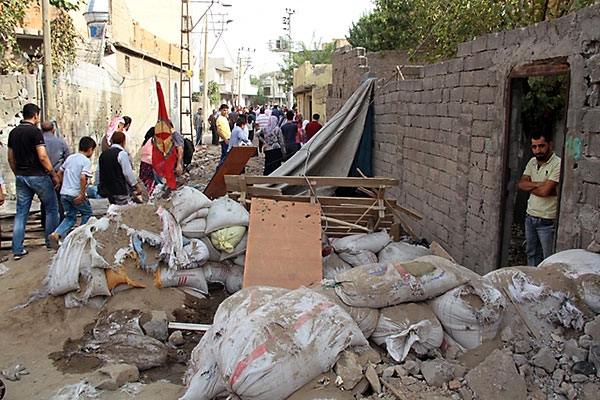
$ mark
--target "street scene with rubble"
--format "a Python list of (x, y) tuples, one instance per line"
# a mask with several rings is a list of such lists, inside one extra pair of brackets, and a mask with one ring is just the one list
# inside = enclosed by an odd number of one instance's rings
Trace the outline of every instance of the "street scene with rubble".
[[(213, 57), (242, 4), (219, 1), (104, 1), (44, 2), (6, 6), (5, 13), (16, 16), (0, 73), (0, 195), (0, 399), (259, 399), (402, 399), (597, 399), (600, 388), (600, 41), (600, 2), (547, 2), (546, 7), (523, 10), (480, 0), (465, 7), (438, 0), (409, 3), (376, 1), (346, 29), (345, 39), (309, 49), (293, 39), (307, 5), (284, 9), (284, 34), (268, 46), (285, 61), (280, 71), (251, 75), (248, 47), (238, 47), (236, 59)], [(396, 28), (419, 24), (424, 5), (465, 21), (474, 18), (498, 27), (461, 36), (441, 20), (428, 27), (426, 36), (402, 35)], [(73, 59), (63, 57), (64, 46), (48, 51), (51, 39), (62, 45), (72, 31)], [(374, 28), (392, 14), (410, 16), (410, 22), (398, 18), (382, 32)], [(60, 181), (56, 195), (41, 188)], [(69, 222), (78, 212), (88, 220)]]

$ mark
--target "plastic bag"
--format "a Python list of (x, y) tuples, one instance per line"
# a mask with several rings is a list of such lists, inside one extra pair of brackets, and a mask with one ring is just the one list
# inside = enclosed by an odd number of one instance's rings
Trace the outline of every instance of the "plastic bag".
[(235, 248), (245, 235), (246, 231), (246, 226), (231, 226), (229, 227), (223, 228), (212, 232), (210, 235), (211, 241), (216, 249), (224, 251), (227, 253), (232, 254)]

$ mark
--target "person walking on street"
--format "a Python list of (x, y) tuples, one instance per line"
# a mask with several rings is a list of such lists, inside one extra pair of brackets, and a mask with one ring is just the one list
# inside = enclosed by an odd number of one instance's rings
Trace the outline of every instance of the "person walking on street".
[(90, 159), (92, 156), (96, 147), (96, 142), (90, 137), (81, 137), (79, 144), (79, 152), (68, 157), (64, 164), (61, 166), (58, 174), (62, 179), (62, 185), (60, 193), (61, 197), (61, 201), (65, 210), (65, 218), (56, 229), (49, 237), (50, 244), (54, 249), (58, 249), (60, 239), (66, 236), (77, 221), (77, 212), (81, 214), (81, 225), (83, 225), (90, 219), (93, 214), (91, 206), (89, 201), (86, 197), (86, 192), (88, 179), (93, 177), (92, 168)]
[(214, 109), (213, 110), (212, 114), (208, 117), (208, 122), (210, 127), (212, 138), (212, 142), (211, 140), (212, 145), (218, 145), (219, 143), (219, 137), (217, 134), (216, 121), (218, 114), (218, 110)]
[[(46, 152), (53, 166), (54, 171), (57, 173), (67, 158), (71, 154), (67, 144), (63, 139), (56, 136), (56, 125), (51, 121), (43, 121), (40, 125), (46, 147)], [(62, 222), (64, 215), (64, 211), (60, 199), (60, 187), (56, 192), (57, 199), (59, 210), (59, 218)], [(42, 204), (40, 208), (41, 214), (42, 226), (45, 227), (45, 209)]]
[(203, 123), (203, 110), (202, 108), (198, 108), (197, 112), (194, 116), (193, 121), (193, 125), (196, 133), (196, 137), (195, 146), (198, 147), (202, 145)]
[(218, 164), (217, 170), (223, 162), (227, 154), (227, 151), (231, 134), (229, 123), (227, 116), (229, 108), (226, 104), (222, 104), (219, 109), (220, 114), (216, 120), (216, 128), (217, 134), (220, 139), (221, 153), (220, 160)]
[(525, 224), (526, 251), (528, 266), (537, 266), (541, 261), (554, 253), (554, 244), (555, 222), (557, 210), (557, 189), (560, 179), (561, 160), (553, 151), (553, 141), (547, 133), (536, 132), (531, 135), (531, 146), (534, 156), (527, 164), (518, 186), (522, 190), (530, 193), (527, 206), (527, 212)]
[(269, 122), (264, 131), (264, 151), (265, 157), (264, 170), (263, 174), (268, 175), (280, 167), (284, 156), (285, 156), (285, 147), (281, 129), (278, 125), (278, 118), (275, 116), (271, 116)]
[(300, 145), (297, 141), (298, 129), (297, 123), (293, 121), (294, 117), (294, 113), (291, 111), (287, 111), (286, 116), (287, 122), (281, 127), (281, 131), (284, 139), (285, 145), (285, 157), (284, 161), (292, 157), (295, 153), (300, 147)]
[(318, 122), (320, 118), (320, 114), (316, 113), (312, 115), (312, 121), (307, 124), (305, 128), (306, 143), (322, 128), (322, 125)]
[(46, 248), (51, 248), (48, 237), (56, 228), (59, 224), (58, 203), (55, 191), (60, 185), (60, 180), (54, 169), (46, 151), (46, 147), (42, 133), (38, 127), (40, 109), (36, 104), (28, 103), (23, 108), (23, 121), (10, 132), (8, 140), (8, 159), (10, 167), (15, 176), (17, 201), (16, 210), (13, 227), (13, 234), (11, 250), (16, 261), (28, 253), (23, 244), (24, 240), (26, 223), (33, 198), (36, 193), (46, 210), (45, 231)]

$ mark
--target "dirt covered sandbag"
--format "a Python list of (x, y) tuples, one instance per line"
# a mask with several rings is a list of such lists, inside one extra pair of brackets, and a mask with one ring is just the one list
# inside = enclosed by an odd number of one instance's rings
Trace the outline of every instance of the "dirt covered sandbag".
[(337, 253), (333, 252), (323, 257), (322, 259), (323, 279), (334, 279), (335, 275), (342, 272), (346, 271), (352, 268), (352, 266), (341, 259), (341, 258)]
[(469, 276), (466, 268), (455, 264), (444, 258), (432, 255), (420, 257), (412, 261), (371, 264), (360, 266), (339, 274), (335, 278), (336, 285), (335, 290), (342, 301), (350, 306), (360, 307), (381, 308), (402, 303), (426, 300), (437, 296), (467, 281)]
[(236, 264), (234, 264), (229, 268), (229, 272), (226, 278), (225, 285), (226, 291), (231, 294), (235, 293), (242, 289), (243, 283), (244, 271), (244, 267)]
[[(341, 351), (349, 346), (364, 345), (368, 343), (356, 324), (345, 311), (329, 299), (306, 288), (300, 288), (268, 301), (244, 317), (242, 312), (234, 312), (234, 318), (222, 319), (229, 322), (219, 330), (220, 335), (215, 339), (215, 331), (208, 335), (210, 340), (214, 340), (214, 354), (221, 377), (228, 392), (236, 395), (241, 398), (261, 400), (284, 399), (315, 377), (331, 368), (338, 358)], [(189, 389), (183, 399), (208, 398), (203, 393), (192, 396)], [(215, 321), (219, 320), (215, 314)]]
[(405, 359), (411, 349), (419, 355), (425, 355), (432, 350), (439, 348), (443, 344), (444, 332), (441, 323), (428, 305), (424, 303), (406, 303), (400, 305), (382, 308), (376, 328), (370, 338), (377, 344), (384, 346), (393, 359), (399, 362)]
[(466, 349), (473, 349), (482, 344), (484, 340), (490, 340), (496, 337), (501, 325), (506, 305), (506, 301), (504, 295), (492, 285), (483, 279), (472, 279), (471, 281), (448, 291), (430, 302), (434, 312), (439, 319), (447, 333), (457, 342)]
[(221, 256), (220, 261), (231, 260), (235, 262), (235, 258), (242, 255), (244, 259), (247, 246), (248, 232), (246, 228), (245, 233), (241, 239), (234, 248), (232, 252), (221, 251)]
[(190, 263), (187, 253), (183, 248), (183, 238), (180, 226), (171, 214), (171, 213), (159, 206), (157, 213), (161, 220), (163, 228), (161, 232), (161, 242), (160, 259), (167, 262), (168, 266), (173, 269), (184, 268), (190, 264)]
[(385, 231), (371, 233), (357, 234), (331, 240), (331, 243), (334, 249), (337, 253), (347, 253), (356, 254), (364, 250), (367, 250), (373, 253), (377, 253), (392, 241), (391, 236)]
[(200, 191), (190, 186), (183, 186), (171, 192), (167, 199), (161, 198), (156, 201), (156, 204), (161, 206), (170, 212), (178, 223), (180, 223), (195, 212), (201, 209), (210, 207), (213, 202)]
[(369, 250), (364, 249), (353, 252), (346, 252), (338, 253), (339, 257), (345, 262), (353, 267), (356, 267), (364, 265), (377, 263), (378, 261), (377, 257), (375, 253)]
[(250, 217), (249, 212), (239, 203), (226, 196), (214, 199), (211, 205), (206, 220), (206, 232), (211, 233), (217, 230), (233, 226), (248, 226)]
[(600, 254), (581, 249), (571, 249), (556, 253), (548, 257), (541, 262), (538, 267), (543, 268), (556, 264), (561, 264), (568, 267), (565, 269), (570, 273), (570, 277), (575, 278), (581, 275), (590, 274), (600, 275)]
[(422, 256), (434, 254), (429, 249), (423, 246), (400, 241), (402, 242), (393, 242), (384, 247), (382, 250), (377, 253), (379, 263), (395, 261), (409, 261)]
[(163, 269), (159, 268), (154, 274), (155, 282), (155, 286), (159, 288), (172, 287), (189, 287), (194, 289), (205, 295), (209, 295), (208, 286), (204, 275), (204, 271), (202, 268), (198, 268), (183, 270), (174, 270), (170, 268)]
[(201, 240), (197, 239), (190, 239), (190, 242), (183, 247), (186, 252), (190, 261), (188, 268), (198, 268), (204, 265), (208, 261), (209, 257), (209, 251), (206, 245)]
[(206, 236), (206, 218), (197, 218), (181, 224), (182, 234), (188, 238), (196, 238), (200, 239)]
[(212, 283), (219, 283), (225, 285), (226, 280), (228, 275), (230, 266), (226, 263), (209, 261), (203, 265), (204, 275), (207, 282)]

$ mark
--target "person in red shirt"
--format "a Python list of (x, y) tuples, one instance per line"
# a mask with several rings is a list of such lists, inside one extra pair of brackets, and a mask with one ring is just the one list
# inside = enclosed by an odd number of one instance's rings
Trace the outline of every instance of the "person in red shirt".
[(305, 128), (305, 132), (306, 142), (308, 142), (322, 127), (322, 126), (318, 121), (320, 117), (320, 115), (316, 113), (312, 115), (312, 121), (307, 124)]

